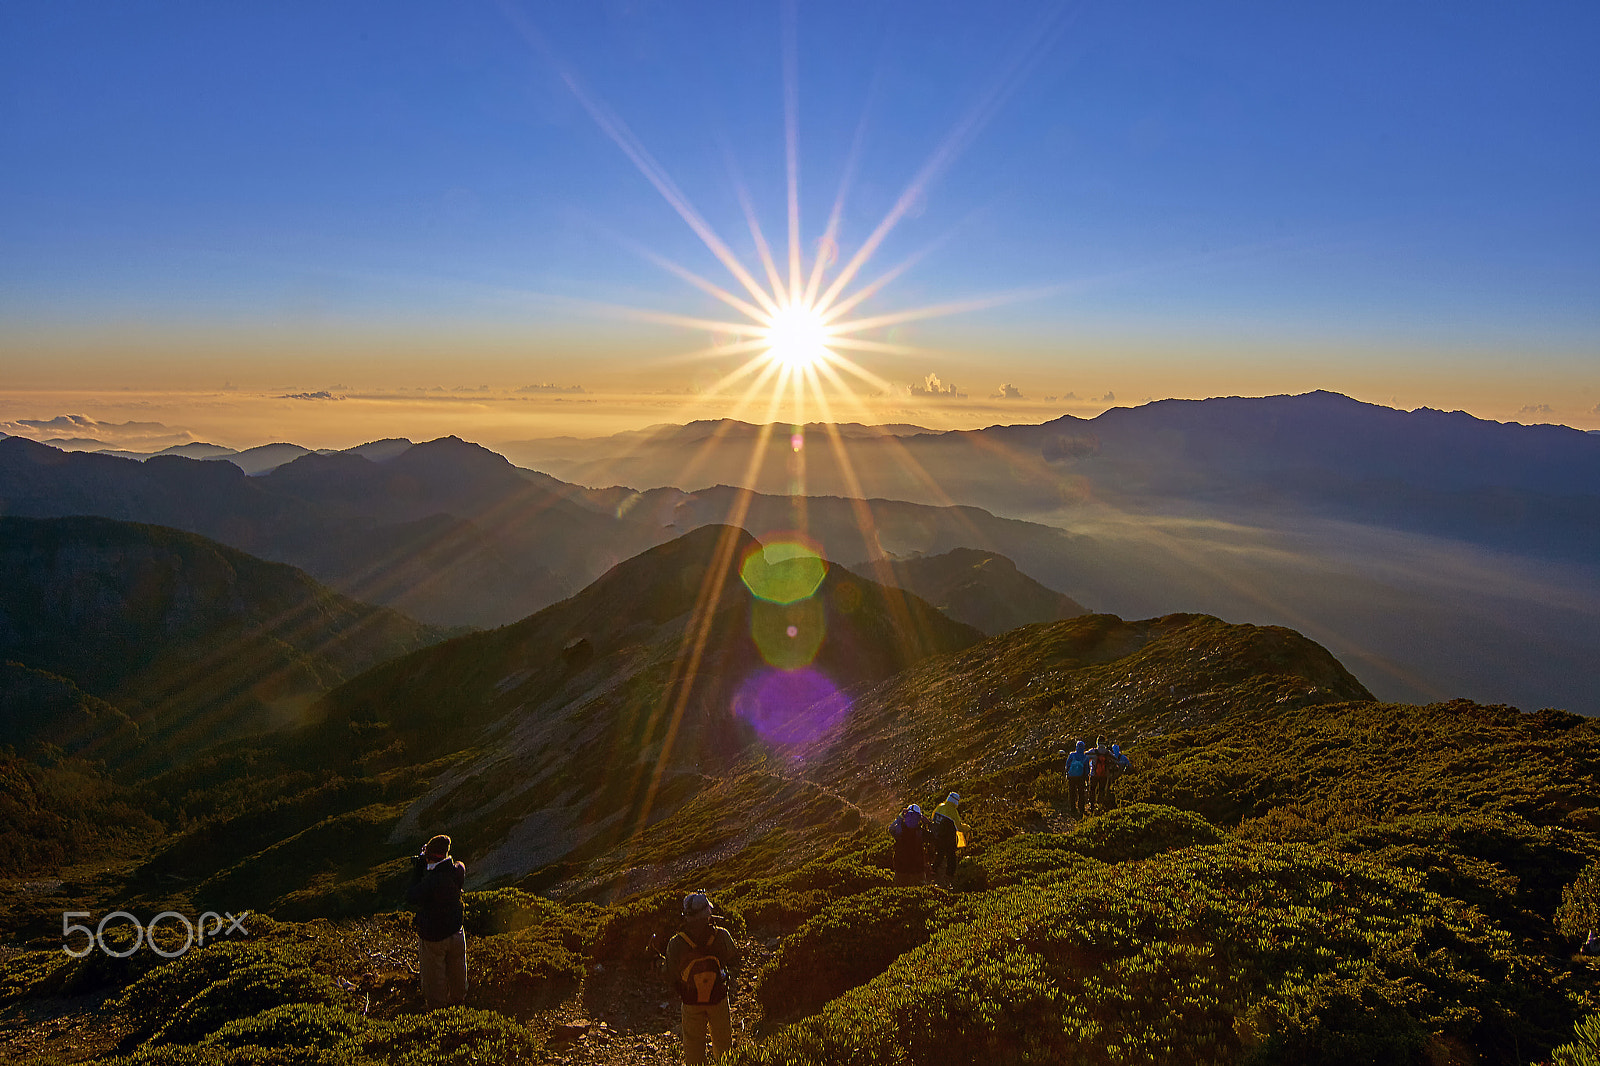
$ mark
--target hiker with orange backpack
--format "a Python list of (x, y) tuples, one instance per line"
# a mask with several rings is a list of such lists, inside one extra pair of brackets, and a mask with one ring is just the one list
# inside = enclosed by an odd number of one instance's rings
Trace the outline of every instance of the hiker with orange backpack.
[(683, 902), (684, 927), (668, 941), (665, 954), (666, 972), (681, 1000), (681, 1030), (685, 1063), (694, 1066), (706, 1062), (705, 1042), (709, 1031), (713, 1055), (720, 1058), (732, 1048), (732, 1033), (729, 1000), (731, 972), (739, 963), (739, 951), (727, 929), (712, 923), (712, 903), (703, 891), (686, 895)]
[(1107, 810), (1109, 775), (1113, 758), (1111, 750), (1107, 748), (1103, 737), (1096, 737), (1096, 747), (1087, 752), (1088, 760), (1089, 804), (1099, 811)]

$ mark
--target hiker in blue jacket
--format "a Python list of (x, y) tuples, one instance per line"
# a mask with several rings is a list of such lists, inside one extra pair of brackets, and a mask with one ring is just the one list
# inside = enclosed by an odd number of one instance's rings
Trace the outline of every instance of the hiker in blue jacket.
[[(1122, 775), (1132, 770), (1131, 760), (1121, 751), (1120, 744), (1112, 743), (1110, 751), (1108, 789), (1108, 794), (1113, 793), (1118, 780)], [(1114, 804), (1114, 797), (1109, 801)]]
[(1069, 789), (1069, 807), (1074, 815), (1081, 818), (1084, 814), (1087, 796), (1089, 764), (1085, 741), (1078, 740), (1074, 751), (1068, 755), (1065, 768)]

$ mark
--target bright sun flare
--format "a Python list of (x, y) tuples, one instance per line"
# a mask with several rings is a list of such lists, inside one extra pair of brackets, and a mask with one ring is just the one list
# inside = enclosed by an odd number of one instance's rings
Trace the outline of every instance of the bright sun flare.
[(830, 332), (816, 309), (796, 304), (782, 308), (771, 317), (769, 325), (763, 332), (767, 346), (767, 355), (770, 360), (792, 370), (802, 370), (815, 366), (827, 358), (826, 345)]

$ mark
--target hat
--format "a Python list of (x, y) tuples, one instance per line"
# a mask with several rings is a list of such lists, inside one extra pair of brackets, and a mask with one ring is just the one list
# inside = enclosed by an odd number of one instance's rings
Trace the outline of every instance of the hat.
[(916, 813), (920, 815), (922, 811), (919, 805), (915, 803), (908, 806), (908, 811)]
[(693, 917), (705, 913), (709, 913), (712, 909), (712, 903), (703, 891), (688, 894), (684, 898), (682, 906), (683, 914), (687, 917)]
[(961, 798), (959, 794), (955, 792), (951, 792), (947, 797), (947, 802), (951, 803), (960, 804)]
[(1120, 754), (1120, 744), (1113, 744), (1112, 749), (1113, 753)]
[(442, 834), (432, 837), (425, 846), (424, 854), (442, 859), (450, 854), (452, 843), (451, 837)]

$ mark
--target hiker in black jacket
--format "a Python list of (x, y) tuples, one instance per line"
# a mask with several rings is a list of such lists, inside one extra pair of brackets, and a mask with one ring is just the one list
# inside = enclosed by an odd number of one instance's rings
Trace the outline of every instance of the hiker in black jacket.
[(418, 951), (423, 995), (429, 1009), (465, 1004), (467, 973), (462, 897), (464, 882), (464, 865), (450, 857), (451, 837), (437, 834), (412, 861), (412, 880), (407, 892), (407, 902), (416, 907), (414, 926), (419, 938)]

